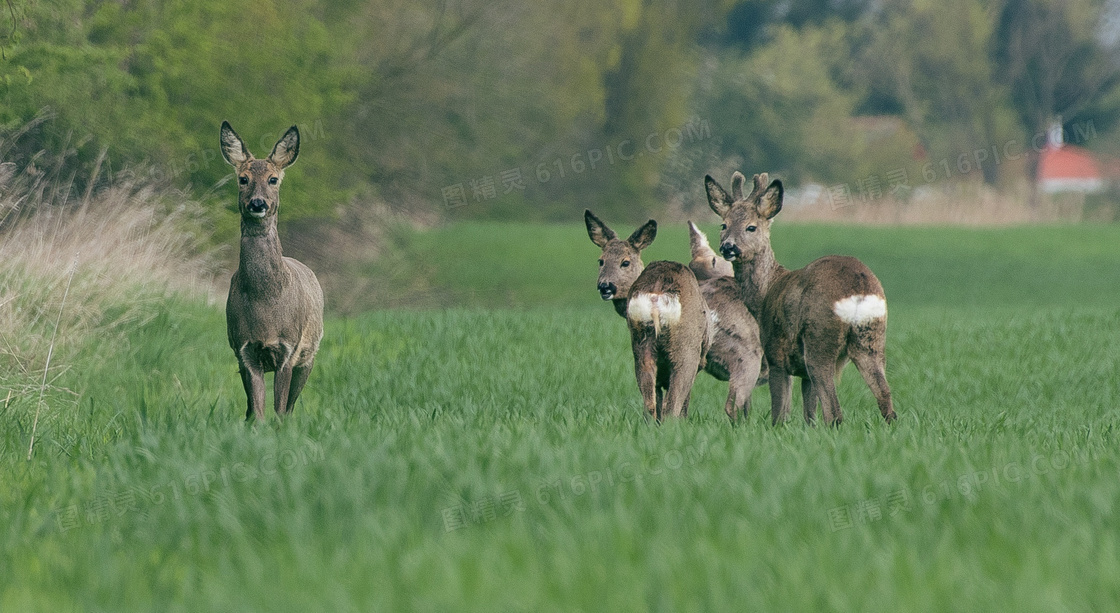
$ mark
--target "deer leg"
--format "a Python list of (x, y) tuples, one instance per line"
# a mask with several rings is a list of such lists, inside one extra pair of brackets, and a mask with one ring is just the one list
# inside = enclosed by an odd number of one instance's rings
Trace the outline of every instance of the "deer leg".
[(748, 418), (752, 403), (753, 390), (767, 381), (769, 369), (764, 356), (760, 350), (749, 357), (745, 362), (745, 368), (741, 385), (741, 397), (740, 408), (744, 418)]
[(748, 418), (751, 405), (751, 394), (758, 378), (761, 365), (760, 355), (747, 360), (737, 359), (729, 380), (729, 393), (725, 407), (725, 411), (732, 422), (736, 421), (740, 412), (744, 418)]
[(697, 372), (695, 366), (698, 362), (698, 355), (696, 360), (691, 360), (687, 363), (676, 365), (670, 377), (669, 387), (666, 395), (664, 412), (673, 417), (686, 417), (691, 391)]
[(876, 399), (883, 418), (889, 423), (893, 422), (896, 418), (893, 406), (890, 389), (885, 376), (885, 365), (881, 353), (861, 352), (851, 357), (857, 369), (863, 377)]
[(277, 358), (273, 384), (274, 390), (274, 411), (281, 416), (286, 415), (289, 404), (289, 395), (293, 376), (294, 360), (294, 349), (288, 345), (280, 344), (280, 356)]
[(843, 421), (836, 389), (836, 376), (835, 363), (831, 360), (824, 360), (825, 366), (813, 366), (814, 361), (810, 359), (806, 369), (814, 392), (821, 405), (825, 423), (831, 426), (838, 426)]
[(755, 383), (755, 387), (767, 384), (769, 377), (769, 366), (763, 355), (760, 355), (756, 358), (759, 362), (759, 368)]
[(635, 348), (635, 373), (639, 390), (642, 396), (647, 416), (658, 420), (660, 419), (661, 391), (656, 385), (657, 371), (656, 362), (650, 348)]
[(242, 360), (239, 369), (244, 388), (247, 396), (246, 422), (250, 420), (255, 416), (257, 420), (261, 421), (265, 419), (264, 407), (265, 401), (265, 384), (263, 371), (258, 367), (249, 364)]
[(818, 402), (813, 386), (812, 381), (808, 376), (801, 379), (801, 385), (803, 402), (804, 416), (806, 423), (811, 426), (815, 425)]
[(292, 370), (292, 376), (286, 404), (285, 413), (290, 414), (293, 410), (297, 400), (311, 372), (314, 363), (312, 359), (312, 362), (299, 366), (294, 366)]
[(751, 393), (753, 389), (752, 385), (737, 380), (733, 377), (729, 386), (729, 392), (727, 400), (725, 404), (725, 411), (732, 423), (737, 422), (740, 412), (744, 418), (749, 417), (751, 402)]
[(770, 364), (769, 373), (769, 383), (771, 399), (772, 426), (787, 421), (791, 406), (792, 398), (791, 376), (782, 368), (774, 364)]
[(275, 412), (279, 415), (284, 415), (288, 402), (289, 393), (293, 372), (293, 367), (289, 361), (287, 361), (275, 371), (274, 380), (274, 406)]
[(736, 421), (738, 412), (736, 405), (736, 400), (734, 386), (734, 379), (732, 378), (729, 388), (728, 395), (725, 404), (725, 412), (733, 425)]

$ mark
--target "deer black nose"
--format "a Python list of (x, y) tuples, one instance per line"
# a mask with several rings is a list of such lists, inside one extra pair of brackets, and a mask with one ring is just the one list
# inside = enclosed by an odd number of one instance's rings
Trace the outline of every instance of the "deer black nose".
[(598, 283), (598, 289), (603, 300), (607, 300), (612, 299), (617, 292), (617, 288), (614, 283), (604, 282)]
[(267, 202), (262, 198), (254, 198), (249, 201), (247, 208), (250, 213), (258, 214), (266, 212), (268, 208)]
[(739, 247), (733, 243), (725, 242), (720, 245), (721, 255), (727, 260), (733, 260), (740, 256), (742, 253)]

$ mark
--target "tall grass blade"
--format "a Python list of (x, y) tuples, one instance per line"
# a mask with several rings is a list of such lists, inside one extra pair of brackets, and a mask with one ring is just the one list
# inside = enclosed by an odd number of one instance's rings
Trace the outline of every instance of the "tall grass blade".
[(31, 461), (37, 430), (37, 426), (42, 408), (49, 370), (58, 330), (80, 254), (76, 253), (72, 262), (66, 286), (60, 308), (53, 330), (45, 363), (44, 370), (39, 392), (39, 396), (33, 421), (33, 426), (28, 450), (27, 461)]

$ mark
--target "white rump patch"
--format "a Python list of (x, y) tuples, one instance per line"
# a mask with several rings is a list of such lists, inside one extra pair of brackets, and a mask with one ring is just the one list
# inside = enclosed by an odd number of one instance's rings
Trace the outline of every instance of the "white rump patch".
[(887, 312), (886, 303), (882, 297), (875, 295), (854, 295), (835, 302), (832, 309), (840, 319), (852, 325), (862, 325), (885, 316)]
[(679, 296), (667, 293), (662, 294), (656, 293), (639, 292), (629, 299), (627, 313), (628, 319), (633, 322), (653, 322), (659, 330), (663, 326), (672, 326), (680, 320), (681, 314), (681, 306)]

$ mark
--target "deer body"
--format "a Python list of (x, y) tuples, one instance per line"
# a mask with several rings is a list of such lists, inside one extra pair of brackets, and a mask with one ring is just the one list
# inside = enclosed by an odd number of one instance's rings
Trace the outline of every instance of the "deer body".
[[(743, 304), (740, 288), (733, 278), (730, 264), (714, 254), (701, 232), (699, 239), (694, 234), (692, 242), (693, 261), (689, 266), (695, 276), (703, 304), (708, 314), (708, 348), (701, 361), (705, 370), (718, 380), (730, 382), (725, 411), (732, 420), (749, 412), (751, 391), (755, 385), (765, 382), (764, 365), (757, 323)], [(640, 257), (641, 251), (652, 242), (656, 235), (656, 223), (651, 220), (627, 239), (621, 239), (590, 211), (585, 211), (585, 220), (591, 241), (602, 248), (598, 286), (602, 299), (612, 301), (619, 316), (627, 317), (630, 297), (635, 295), (633, 285), (645, 269)], [(651, 309), (639, 304), (634, 307), (640, 312), (650, 311), (650, 324), (656, 312), (658, 320), (655, 330), (664, 325), (663, 305), (649, 302)], [(668, 373), (669, 362), (659, 364), (658, 373)]]
[(657, 261), (647, 266), (632, 285), (626, 315), (631, 334), (636, 378), (648, 415), (660, 421), (664, 416), (685, 417), (695, 376), (702, 366), (710, 344), (709, 313), (694, 275), (687, 267), (675, 262)]
[(711, 344), (706, 355), (705, 371), (718, 380), (729, 382), (729, 391), (724, 410), (733, 422), (741, 415), (747, 418), (751, 407), (751, 395), (754, 387), (768, 383), (768, 371), (760, 338), (759, 326), (743, 302), (739, 285), (733, 277), (719, 277), (698, 282), (701, 292), (709, 309), (712, 328)]
[(758, 324), (744, 303), (740, 284), (735, 280), (732, 264), (715, 253), (710, 246), (706, 235), (690, 221), (690, 248), (692, 256), (689, 267), (698, 279), (701, 292), (709, 308), (713, 327), (712, 342), (707, 355), (705, 370), (719, 381), (729, 381), (729, 392), (725, 408), (727, 415), (734, 421), (740, 413), (745, 417), (749, 415), (753, 387), (767, 383), (768, 369), (763, 355)]
[(282, 137), (267, 160), (255, 160), (228, 123), (223, 122), (221, 136), (222, 154), (237, 170), (239, 186), (239, 210), (241, 214), (241, 233), (239, 265), (232, 278), (226, 308), (228, 341), (236, 356), (247, 399), (246, 419), (265, 419), (265, 372), (274, 372), (274, 409), (280, 415), (290, 414), (310, 374), (323, 333), (323, 293), (314, 273), (299, 261), (283, 256), (277, 230), (278, 192), (284, 169), (296, 160), (300, 136), (294, 126)]
[(709, 176), (705, 181), (710, 205), (725, 221), (721, 237), (721, 253), (733, 263), (736, 280), (742, 285), (744, 303), (759, 323), (763, 348), (768, 365), (772, 407), (772, 421), (776, 424), (789, 418), (792, 376), (801, 377), (805, 420), (813, 424), (819, 403), (827, 424), (838, 425), (843, 420), (835, 385), (846, 362), (852, 360), (875, 396), (883, 418), (889, 423), (896, 418), (885, 374), (886, 300), (881, 284), (869, 268), (855, 258), (844, 256), (825, 256), (798, 270), (789, 271), (777, 263), (770, 245), (769, 221), (780, 211), (783, 189), (779, 180), (766, 187), (767, 174), (755, 175), (755, 189), (744, 199), (741, 189), (746, 178), (736, 171), (730, 195)]

